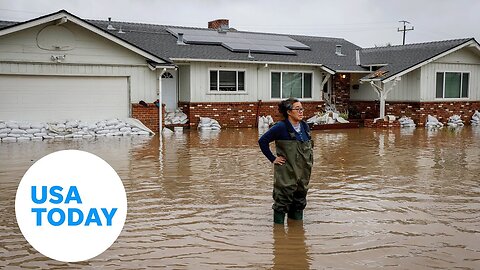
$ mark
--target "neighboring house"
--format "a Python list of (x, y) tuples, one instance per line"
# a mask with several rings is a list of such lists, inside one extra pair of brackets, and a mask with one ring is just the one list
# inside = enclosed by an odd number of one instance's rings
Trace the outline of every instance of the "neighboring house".
[[(424, 103), (431, 101), (447, 106), (453, 98), (450, 114), (461, 112), (456, 104), (469, 108), (461, 113), (471, 116), (480, 99), (479, 78), (479, 44), (473, 39), (367, 49), (363, 49), (343, 39), (237, 31), (228, 25), (228, 19), (209, 22), (209, 28), (196, 28), (110, 21), (83, 20), (63, 10), (23, 23), (0, 22), (0, 119), (47, 121), (56, 117), (93, 119), (130, 116), (140, 119), (150, 128), (158, 130), (159, 114), (153, 103), (158, 97), (168, 110), (182, 109), (188, 116), (192, 126), (198, 125), (200, 115), (215, 118), (225, 127), (254, 127), (258, 116), (270, 114), (277, 117), (277, 104), (282, 99), (290, 96), (299, 97), (306, 109), (304, 114), (308, 117), (328, 106), (360, 116), (377, 117), (380, 112), (379, 98), (373, 89), (392, 89), (387, 98), (386, 112), (399, 116), (403, 114), (412, 116), (421, 121), (423, 111), (427, 112)], [(454, 97), (454, 84), (460, 75), (460, 97)], [(442, 90), (434, 84), (443, 76)], [(137, 103), (142, 100), (150, 104), (146, 108)], [(371, 86), (371, 81), (377, 84), (376, 88)]]
[(362, 78), (355, 76), (354, 81), (359, 79), (362, 83), (357, 89), (352, 89), (350, 97), (350, 107), (357, 112), (364, 112), (369, 117), (378, 117), (380, 110), (380, 117), (389, 114), (399, 116), (406, 115), (412, 117), (417, 124), (424, 125), (428, 114), (438, 117), (440, 121), (446, 122), (448, 118), (454, 114), (461, 115), (464, 121), (468, 123), (475, 110), (480, 110), (480, 45), (472, 38), (405, 45), (363, 49), (359, 53), (357, 61), (363, 67), (371, 68), (373, 72)]

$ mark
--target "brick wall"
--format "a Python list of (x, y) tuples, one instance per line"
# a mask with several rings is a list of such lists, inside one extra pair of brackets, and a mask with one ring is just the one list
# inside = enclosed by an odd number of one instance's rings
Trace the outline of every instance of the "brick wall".
[(211, 29), (218, 29), (222, 27), (223, 26), (227, 28), (229, 27), (229, 20), (227, 19), (219, 19), (212, 21), (208, 22), (208, 28)]
[[(405, 115), (411, 117), (417, 125), (424, 126), (428, 115), (431, 115), (437, 118), (440, 122), (445, 123), (447, 122), (449, 117), (456, 114), (461, 116), (465, 124), (469, 124), (472, 116), (476, 110), (480, 110), (480, 101), (470, 102), (456, 101), (454, 102), (386, 102), (386, 114), (394, 115), (400, 117)], [(353, 107), (360, 112), (365, 114), (365, 118), (376, 118), (379, 114), (379, 108), (378, 101), (360, 101), (362, 102), (352, 101), (349, 107)]]
[[(260, 116), (271, 115), (275, 121), (281, 120), (282, 118), (278, 111), (278, 102), (234, 102), (226, 103), (222, 102), (208, 103), (179, 102), (179, 107), (183, 109), (181, 110), (188, 115), (190, 122), (190, 126), (197, 127), (199, 122), (199, 117), (207, 117), (215, 119), (220, 123), (222, 127), (256, 127), (257, 123), (257, 117)], [(313, 116), (315, 112), (324, 109), (324, 101), (319, 101), (317, 102), (301, 102), (305, 110), (304, 114), (307, 118)]]
[(365, 119), (364, 126), (370, 128), (391, 128), (400, 127), (400, 122), (398, 121), (391, 121), (379, 120), (374, 123), (374, 119)]
[[(348, 106), (350, 99), (350, 74), (345, 74), (341, 73), (343, 74), (337, 74), (333, 75), (333, 95), (335, 95), (335, 104), (336, 108), (339, 112), (343, 112), (348, 110)], [(345, 78), (342, 77), (345, 76)]]
[(349, 114), (349, 118), (352, 119), (370, 119), (377, 118), (379, 115), (379, 101), (350, 101), (350, 103), (348, 107)]
[[(157, 106), (153, 103), (148, 103), (146, 107), (142, 105), (135, 103), (136, 104), (131, 104), (132, 108), (132, 117), (137, 119), (139, 120), (146, 126), (150, 129), (155, 132), (158, 132), (159, 128), (158, 129), (159, 117), (158, 110)], [(165, 104), (163, 104), (163, 115), (165, 115)], [(162, 125), (163, 127), (164, 125), (164, 119), (163, 117)]]

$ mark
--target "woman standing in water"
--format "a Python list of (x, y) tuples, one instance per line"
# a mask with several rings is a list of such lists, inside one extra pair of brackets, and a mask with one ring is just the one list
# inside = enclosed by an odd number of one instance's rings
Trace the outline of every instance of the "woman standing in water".
[[(274, 211), (274, 223), (281, 224), (285, 223), (284, 222), (286, 212), (289, 218), (296, 220), (303, 220), (303, 211), (306, 205), (306, 198), (313, 162), (313, 154), (312, 150), (313, 146), (308, 125), (303, 120), (303, 113), (304, 109), (298, 99), (290, 98), (279, 103), (279, 112), (283, 115), (284, 120), (277, 123), (262, 136), (258, 141), (260, 148), (263, 153), (274, 165), (274, 184), (273, 195), (274, 203), (272, 207)], [(273, 155), (269, 147), (269, 143), (275, 140), (276, 152), (277, 156)]]

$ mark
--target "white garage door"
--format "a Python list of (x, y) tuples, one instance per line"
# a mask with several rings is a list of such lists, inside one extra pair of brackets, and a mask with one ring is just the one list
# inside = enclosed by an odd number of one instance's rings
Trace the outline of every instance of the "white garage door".
[(34, 121), (39, 122), (73, 119), (88, 121), (95, 121), (112, 118), (124, 118), (129, 116), (129, 109), (128, 86), (126, 77), (106, 77), (32, 76), (0, 75), (0, 120)]

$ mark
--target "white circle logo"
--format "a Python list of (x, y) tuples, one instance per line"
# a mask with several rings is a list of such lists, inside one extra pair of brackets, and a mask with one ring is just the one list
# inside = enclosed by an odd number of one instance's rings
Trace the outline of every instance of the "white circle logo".
[(93, 154), (76, 150), (63, 150), (48, 155), (35, 162), (26, 172), (19, 185), (16, 196), (15, 205), (16, 216), (19, 227), (26, 240), (39, 252), (48, 257), (62, 262), (76, 262), (90, 259), (102, 253), (113, 244), (123, 229), (127, 213), (127, 200), (125, 190), (121, 180), (115, 171), (107, 162)]

